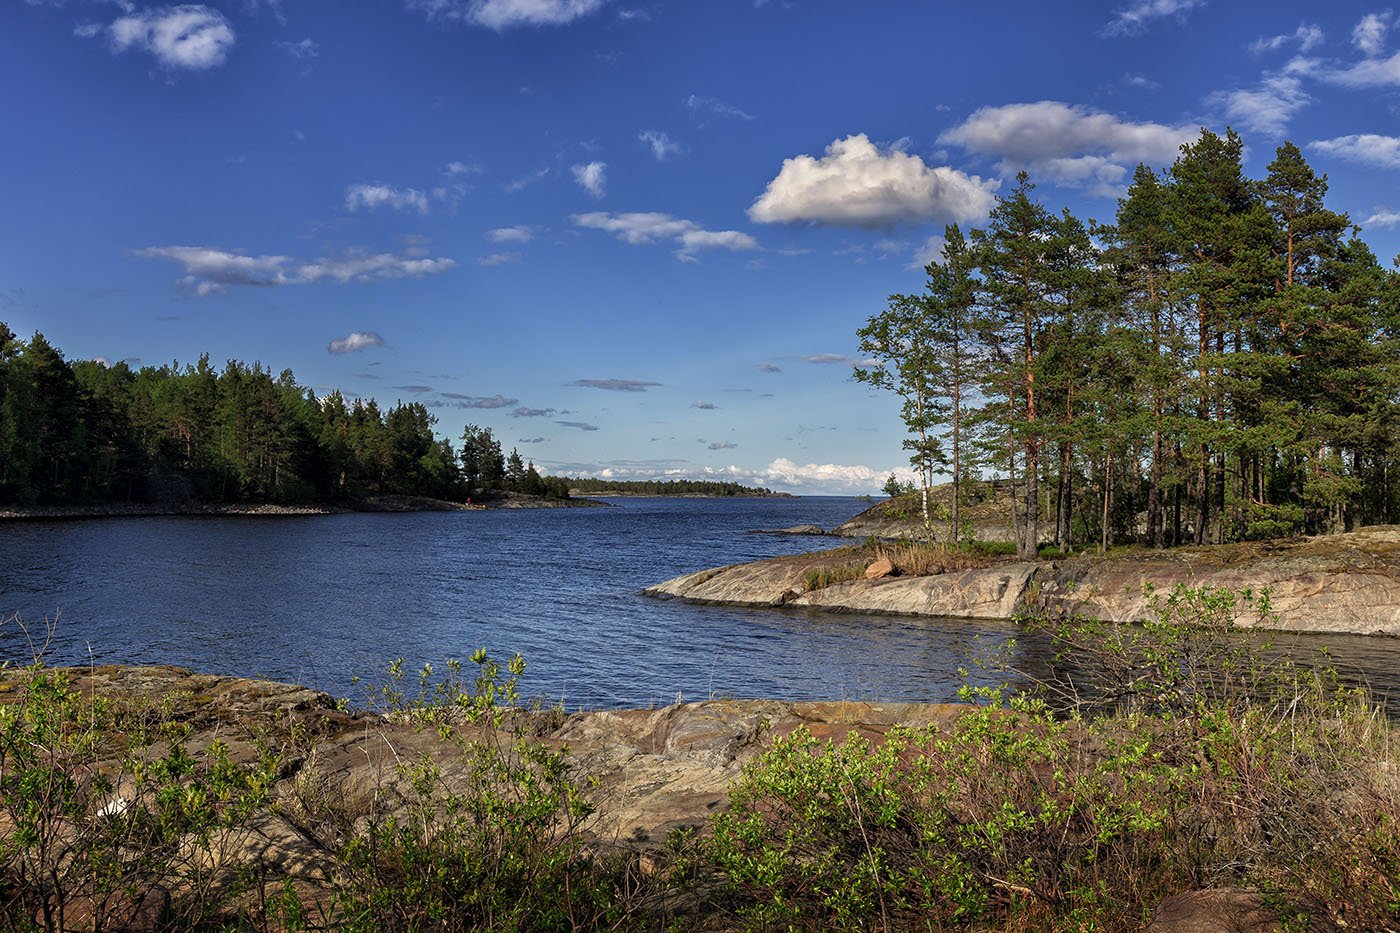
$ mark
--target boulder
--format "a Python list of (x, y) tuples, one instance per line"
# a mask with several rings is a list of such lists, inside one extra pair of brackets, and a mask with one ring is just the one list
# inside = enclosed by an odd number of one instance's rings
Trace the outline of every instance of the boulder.
[(865, 580), (879, 580), (892, 574), (894, 570), (892, 563), (888, 558), (881, 558), (868, 565), (864, 573)]

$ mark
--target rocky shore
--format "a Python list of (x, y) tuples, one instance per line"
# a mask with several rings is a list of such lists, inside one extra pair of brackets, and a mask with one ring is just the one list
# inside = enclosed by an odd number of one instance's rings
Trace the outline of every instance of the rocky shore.
[(1261, 620), (1255, 612), (1238, 616), (1237, 624), (1286, 630), (1400, 636), (1400, 525), (1371, 526), (1352, 533), (1287, 540), (1128, 553), (1106, 557), (1088, 556), (1037, 562), (1007, 560), (985, 567), (926, 576), (852, 580), (814, 589), (807, 587), (810, 575), (842, 559), (837, 552), (822, 552), (699, 571), (646, 588), (644, 595), (697, 602), (759, 607), (789, 606), (848, 612), (1009, 619), (1032, 607), (1058, 616), (1077, 615), (1116, 621), (1138, 621), (1146, 615), (1146, 585), (1165, 592), (1179, 585), (1269, 592), (1273, 615)]
[[(949, 704), (711, 700), (650, 709), (524, 714), (536, 718), (530, 729), (543, 744), (566, 750), (573, 777), (586, 788), (596, 813), (586, 828), (598, 842), (644, 850), (661, 847), (672, 829), (701, 826), (725, 802), (728, 788), (747, 762), (801, 725), (817, 736), (839, 740), (854, 732), (876, 740), (895, 725), (949, 724), (965, 707)], [(111, 666), (73, 670), (70, 688), (75, 694), (119, 697), (128, 707), (161, 707), (191, 730), (183, 743), (194, 755), (222, 740), (236, 763), (256, 761), (261, 745), (296, 747), (281, 771), (280, 793), (287, 793), (314, 769), (315, 783), (348, 800), (393, 774), (394, 763), (426, 757), (443, 768), (447, 783), (474, 764), (433, 728), (426, 729), (374, 713), (345, 711), (329, 695), (297, 685), (198, 673), (177, 666)], [(287, 806), (272, 806), (258, 822), (257, 853), (274, 873), (314, 885), (323, 878), (324, 851), (289, 818)], [(0, 704), (9, 702), (17, 687), (16, 675), (0, 673)]]

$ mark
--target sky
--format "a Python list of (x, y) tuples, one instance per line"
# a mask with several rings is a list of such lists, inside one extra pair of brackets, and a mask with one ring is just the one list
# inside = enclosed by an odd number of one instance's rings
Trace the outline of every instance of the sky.
[(490, 427), (502, 444), (551, 474), (730, 479), (802, 494), (872, 494), (906, 459), (898, 400), (853, 381), (858, 329), (896, 293), (918, 292), (947, 222), (975, 228), (1023, 168), (1046, 206), (1109, 222), (1137, 162), (1165, 168), (1202, 127), (1240, 131), (1248, 148), (1247, 172), (1261, 178), (1279, 143), (1291, 139), (1331, 182), (1330, 208), (1347, 212), (1385, 263), (1400, 249), (1400, 14), (1374, 3), (1198, 0), (942, 3), (920, 0), (242, 0), (157, 6), (133, 0), (0, 0), (0, 318), (23, 337), (40, 330), (71, 359), (127, 360), (133, 366), (236, 359), (288, 370), (319, 395), (424, 403), (454, 440), (467, 422)]

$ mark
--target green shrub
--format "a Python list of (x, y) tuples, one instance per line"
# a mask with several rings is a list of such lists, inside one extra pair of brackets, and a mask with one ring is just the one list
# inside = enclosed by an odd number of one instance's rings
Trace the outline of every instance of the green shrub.
[(103, 698), (75, 691), (70, 672), (47, 668), (39, 660), (27, 668), (6, 670), (6, 680), (13, 685), (0, 709), (0, 919), (7, 929), (63, 930), (78, 920), (93, 929), (120, 922), (146, 901), (169, 897), (169, 923), (191, 929), (217, 918), (238, 889), (231, 837), (249, 834), (252, 817), (265, 802), (281, 762), (267, 750), (255, 763), (234, 764), (223, 741), (193, 753), (185, 745), (189, 730), (156, 711), (122, 708)]
[(632, 906), (626, 892), (628, 860), (589, 851), (583, 827), (592, 810), (571, 774), (563, 752), (534, 739), (532, 717), (521, 711), (517, 684), (525, 665), (518, 655), (503, 670), (481, 650), (470, 659), (476, 670), (468, 680), (460, 663), (451, 661), (440, 679), (426, 666), (413, 687), (405, 688), (401, 661), (391, 666), (391, 680), (379, 693), (385, 715), (435, 730), (457, 761), (453, 768), (425, 754), (395, 763), (391, 779), (380, 782), (369, 797), (343, 804), (319, 795), (311, 773), (303, 778), (300, 803), (334, 860), (336, 881), (331, 908), (337, 929), (352, 931), (409, 930), (552, 930), (620, 924)]
[(730, 793), (731, 810), (715, 819), (711, 855), (741, 906), (741, 917), (755, 927), (874, 929), (1141, 929), (1165, 896), (1208, 887), (1253, 887), (1293, 929), (1381, 929), (1400, 928), (1400, 756), (1392, 728), (1364, 693), (1340, 688), (1328, 672), (1254, 661), (1251, 643), (1230, 624), (1244, 595), (1184, 588), (1153, 601), (1153, 619), (1144, 627), (1041, 621), (1065, 650), (1092, 656), (1064, 678), (1044, 685), (1043, 696), (981, 688), (965, 695), (981, 704), (962, 713), (948, 729), (895, 729), (878, 742), (854, 736), (837, 745), (799, 730), (752, 763)]

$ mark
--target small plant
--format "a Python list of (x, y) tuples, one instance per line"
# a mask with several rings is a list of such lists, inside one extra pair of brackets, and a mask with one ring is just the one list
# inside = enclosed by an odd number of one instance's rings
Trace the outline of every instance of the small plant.
[(252, 817), (267, 799), (280, 767), (279, 756), (265, 749), (257, 761), (236, 764), (223, 741), (193, 751), (186, 745), (190, 730), (158, 709), (133, 708), (75, 689), (72, 672), (46, 667), (41, 657), (26, 667), (6, 669), (3, 676), (13, 687), (0, 709), (0, 921), (9, 929), (64, 930), (78, 922), (93, 930), (125, 923), (137, 912), (169, 899), (158, 911), (169, 923), (191, 928), (219, 916), (238, 886), (234, 882), (243, 865), (233, 856), (235, 839), (252, 834)]
[(625, 917), (630, 899), (619, 896), (627, 874), (625, 861), (589, 853), (583, 828), (591, 810), (579, 785), (572, 780), (563, 749), (551, 748), (533, 737), (532, 715), (519, 707), (518, 681), (526, 666), (518, 655), (502, 668), (482, 650), (470, 657), (474, 672), (451, 660), (440, 678), (426, 665), (410, 688), (405, 688), (402, 661), (390, 666), (390, 681), (379, 693), (385, 716), (435, 730), (457, 761), (425, 754), (394, 762), (391, 776), (374, 788), (373, 796), (340, 809), (311, 794), (302, 799), (338, 867), (333, 911), (337, 929), (349, 931), (405, 930), (560, 929), (609, 925)]

